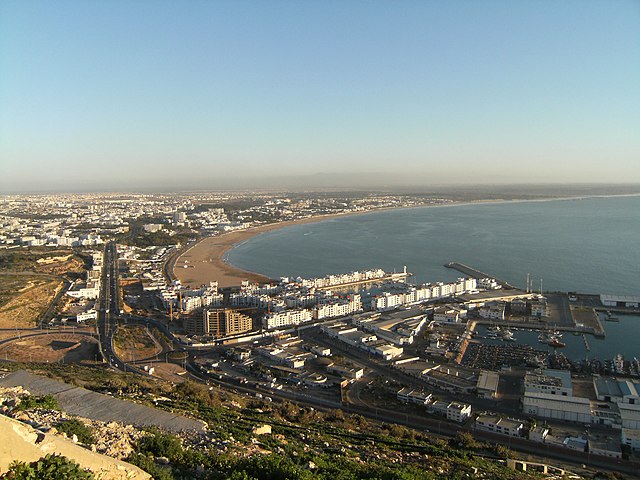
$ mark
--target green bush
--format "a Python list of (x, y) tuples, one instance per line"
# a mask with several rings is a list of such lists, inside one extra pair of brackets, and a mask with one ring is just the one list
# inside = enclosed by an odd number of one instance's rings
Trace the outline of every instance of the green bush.
[(66, 480), (70, 479), (83, 480), (94, 480), (95, 478), (93, 474), (84, 470), (75, 462), (63, 456), (49, 454), (44, 457), (36, 461), (30, 463), (18, 462), (13, 462), (10, 466), (9, 470), (4, 474), (0, 478), (11, 480)]
[(57, 430), (66, 434), (70, 439), (75, 434), (79, 442), (86, 444), (91, 444), (95, 442), (95, 439), (93, 435), (92, 429), (87, 426), (77, 419), (69, 419), (61, 422), (56, 426)]
[(48, 394), (47, 395), (38, 397), (29, 395), (22, 398), (18, 407), (19, 410), (46, 409), (51, 410), (59, 410), (58, 404), (56, 399), (52, 395)]
[(152, 429), (149, 434), (138, 441), (136, 450), (141, 453), (146, 454), (150, 454), (156, 457), (166, 457), (170, 459), (177, 459), (182, 453), (183, 448), (180, 439), (173, 435), (161, 431), (157, 429)]
[(174, 476), (170, 468), (161, 466), (155, 463), (153, 459), (145, 455), (136, 453), (129, 456), (126, 461), (140, 468), (151, 475), (154, 480), (174, 480)]

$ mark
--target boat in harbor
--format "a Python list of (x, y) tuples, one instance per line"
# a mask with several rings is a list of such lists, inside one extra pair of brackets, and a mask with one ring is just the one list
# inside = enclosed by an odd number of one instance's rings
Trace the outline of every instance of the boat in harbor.
[(494, 325), (487, 328), (487, 337), (490, 338), (497, 338), (501, 334), (501, 330), (499, 326)]
[(566, 347), (566, 343), (562, 342), (559, 337), (555, 336), (550, 336), (548, 341), (546, 343), (550, 346), (554, 348), (561, 348)]
[(625, 373), (624, 364), (625, 363), (624, 358), (622, 354), (619, 353), (614, 357), (613, 362), (613, 368), (614, 372), (618, 374), (622, 374)]
[(540, 343), (547, 344), (553, 346), (552, 343), (557, 344), (562, 344), (557, 346), (563, 347), (567, 345), (561, 341), (562, 333), (557, 330), (553, 330), (555, 331), (541, 332), (538, 337), (538, 342)]
[(618, 322), (618, 317), (613, 315), (609, 310), (608, 312), (607, 310), (605, 319), (608, 321)]
[(516, 339), (513, 333), (510, 329), (503, 329), (499, 334), (500, 338), (504, 341), (516, 341)]

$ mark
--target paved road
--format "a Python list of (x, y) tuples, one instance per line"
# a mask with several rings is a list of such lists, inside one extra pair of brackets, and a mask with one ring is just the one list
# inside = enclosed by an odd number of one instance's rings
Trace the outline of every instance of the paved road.
[(118, 286), (117, 249), (115, 242), (111, 241), (105, 245), (103, 260), (103, 264), (100, 293), (97, 310), (98, 314), (97, 325), (97, 329), (100, 346), (100, 350), (104, 360), (111, 366), (124, 371), (131, 371), (137, 373), (144, 374), (146, 373), (142, 370), (132, 366), (127, 366), (118, 356), (114, 350), (113, 345), (113, 337), (118, 327), (118, 320), (120, 313), (120, 302)]

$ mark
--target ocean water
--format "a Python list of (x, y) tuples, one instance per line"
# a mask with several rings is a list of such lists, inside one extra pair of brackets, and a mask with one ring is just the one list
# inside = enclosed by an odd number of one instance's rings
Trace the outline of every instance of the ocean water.
[(577, 291), (583, 293), (640, 295), (640, 197), (614, 197), (554, 201), (464, 205), (393, 210), (341, 217), (312, 224), (296, 225), (261, 234), (236, 247), (227, 254), (228, 261), (235, 266), (274, 277), (298, 275), (308, 277), (379, 267), (389, 271), (400, 270), (406, 265), (417, 283), (453, 280), (462, 274), (442, 266), (451, 261), (461, 262), (521, 287), (525, 287), (527, 272), (531, 275), (536, 290), (540, 290), (540, 279), (544, 291)]
[[(311, 277), (380, 267), (388, 271), (401, 270), (405, 265), (413, 275), (411, 282), (450, 281), (462, 275), (458, 272), (444, 267), (447, 262), (459, 261), (524, 289), (528, 272), (536, 290), (553, 291), (572, 291), (595, 294), (640, 295), (640, 196), (525, 202), (514, 202), (414, 208), (384, 211), (336, 218), (312, 224), (295, 225), (256, 236), (228, 252), (227, 259), (232, 265), (272, 277), (295, 276)], [(640, 317), (620, 316), (621, 322), (617, 324), (606, 322), (608, 337), (605, 341), (592, 339), (592, 353), (606, 356), (622, 349), (625, 355), (640, 355)], [(571, 346), (571, 357), (584, 357), (584, 350)]]

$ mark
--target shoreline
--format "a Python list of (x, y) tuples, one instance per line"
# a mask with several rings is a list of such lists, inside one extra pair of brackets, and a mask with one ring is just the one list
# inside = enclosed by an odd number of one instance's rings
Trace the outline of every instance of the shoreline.
[[(272, 223), (224, 233), (220, 235), (205, 237), (177, 257), (173, 267), (173, 275), (180, 280), (183, 285), (195, 287), (217, 280), (219, 287), (227, 287), (240, 286), (244, 280), (261, 283), (269, 283), (277, 280), (262, 274), (245, 270), (234, 266), (226, 261), (225, 255), (236, 246), (262, 233), (294, 225), (308, 224), (345, 216), (393, 209), (385, 208), (358, 212), (320, 215), (301, 219)], [(195, 262), (194, 268), (179, 268), (185, 265), (191, 265)]]
[[(294, 220), (272, 223), (203, 238), (178, 256), (174, 262), (172, 273), (185, 286), (196, 287), (217, 280), (219, 287), (227, 287), (240, 286), (243, 281), (262, 283), (269, 283), (277, 280), (262, 274), (245, 270), (235, 266), (227, 261), (226, 254), (238, 245), (260, 234), (290, 226), (315, 223), (342, 217), (395, 210), (422, 208), (437, 208), (478, 205), (578, 200), (598, 198), (638, 197), (640, 194), (621, 194), (619, 195), (584, 195), (564, 197), (551, 197), (532, 199), (512, 199), (508, 200), (500, 199), (477, 200), (454, 202), (444, 204), (378, 208), (364, 211), (320, 215)], [(180, 268), (187, 264), (188, 268)]]

